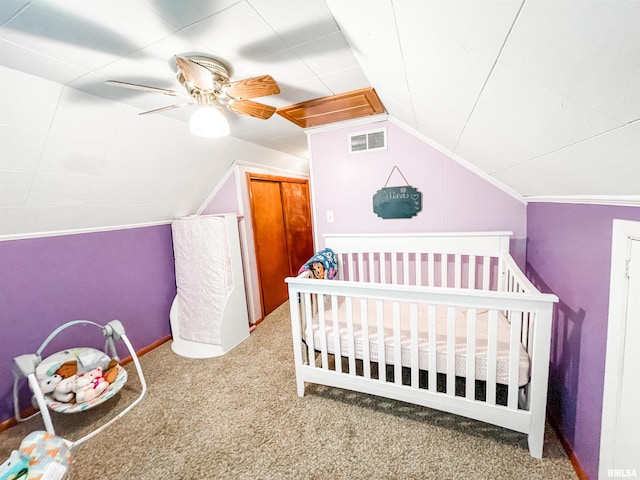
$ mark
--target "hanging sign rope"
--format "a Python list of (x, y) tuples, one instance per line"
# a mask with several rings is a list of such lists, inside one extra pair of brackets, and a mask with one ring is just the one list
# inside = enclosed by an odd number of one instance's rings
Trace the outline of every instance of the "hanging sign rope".
[[(422, 194), (414, 187), (410, 186), (408, 182), (398, 167), (394, 166), (390, 173), (384, 186), (373, 195), (373, 210), (379, 217), (384, 219), (403, 218), (410, 218), (416, 215), (422, 208)], [(389, 187), (387, 186), (391, 177), (396, 169), (406, 184), (406, 186), (399, 186)]]
[(392, 176), (394, 171), (397, 171), (403, 179), (408, 186), (409, 184), (408, 182), (400, 170), (397, 166), (394, 166), (389, 175), (387, 179), (383, 188), (387, 187), (388, 183)]

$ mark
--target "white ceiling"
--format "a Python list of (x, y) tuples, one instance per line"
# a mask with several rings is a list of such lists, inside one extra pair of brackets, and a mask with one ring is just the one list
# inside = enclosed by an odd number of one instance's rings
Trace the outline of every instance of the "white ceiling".
[[(57, 1), (2, 0), (0, 15), (0, 64), (106, 98), (146, 110), (158, 108), (186, 101), (157, 94), (127, 90), (105, 85), (105, 80), (111, 79), (184, 91), (174, 76), (175, 54), (201, 53), (210, 54), (225, 61), (232, 69), (232, 81), (270, 73), (281, 85), (281, 94), (263, 100), (276, 107), (365, 87), (369, 85), (324, 1), (224, 0), (196, 0), (181, 2), (173, 0), (74, 0)], [(265, 121), (229, 113), (232, 133), (236, 137), (295, 155), (307, 156), (306, 137), (300, 129), (278, 116)], [(187, 121), (194, 107), (172, 110), (164, 115)]]
[[(391, 118), (411, 128), (453, 155), (471, 164), (524, 197), (640, 197), (640, 1), (634, 0), (255, 0), (32, 0), (2, 0), (0, 7), (0, 66), (51, 81), (44, 83), (13, 76), (2, 85), (3, 109), (27, 105), (30, 113), (46, 110), (41, 127), (9, 129), (0, 111), (0, 140), (4, 140), (3, 151), (15, 152), (6, 143), (18, 144), (40, 171), (49, 162), (48, 174), (69, 173), (69, 149), (84, 153), (93, 145), (93, 157), (114, 159), (90, 191), (109, 190), (109, 179), (121, 177), (117, 164), (133, 152), (118, 156), (118, 147), (147, 148), (171, 156), (171, 145), (185, 145), (186, 121), (194, 107), (134, 118), (134, 113), (181, 102), (172, 97), (105, 86), (105, 80), (111, 79), (181, 90), (172, 69), (174, 54), (208, 53), (224, 60), (232, 67), (232, 81), (269, 73), (279, 82), (282, 94), (258, 100), (277, 107), (370, 86), (376, 89)], [(299, 157), (307, 157), (306, 135), (302, 130), (277, 115), (266, 121), (229, 113), (233, 138)], [(3, 207), (40, 202), (19, 186), (22, 179), (32, 193), (36, 181), (47, 183), (44, 177), (29, 176), (30, 168), (13, 166), (5, 156), (0, 168), (13, 174), (2, 181), (14, 193), (0, 193)], [(53, 194), (70, 179), (50, 176), (58, 180), (40, 191), (42, 196)], [(73, 136), (72, 146), (65, 142), (65, 166), (50, 153)], [(85, 174), (95, 174), (91, 158), (79, 160)], [(137, 174), (126, 173), (127, 180), (139, 179), (150, 171), (139, 165)], [(106, 108), (89, 120), (86, 112), (96, 103)], [(95, 127), (111, 122), (119, 127), (102, 129), (106, 138), (101, 138)], [(103, 105), (94, 96), (112, 100), (126, 110), (125, 114), (110, 102)], [(176, 173), (162, 168), (156, 176), (172, 177)], [(149, 139), (141, 145), (126, 135)], [(200, 144), (188, 143), (190, 152)], [(138, 132), (147, 124), (148, 134)]]

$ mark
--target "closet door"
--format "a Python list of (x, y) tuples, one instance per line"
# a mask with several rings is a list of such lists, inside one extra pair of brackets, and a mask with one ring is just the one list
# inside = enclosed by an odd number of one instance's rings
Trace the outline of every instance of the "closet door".
[(252, 174), (248, 174), (255, 249), (263, 317), (269, 314), (288, 299), (288, 289), (284, 279), (288, 276), (296, 275), (299, 268), (313, 253), (313, 239), (311, 227), (311, 212), (309, 202), (308, 184), (306, 180)]
[(636, 476), (640, 468), (637, 439), (640, 428), (640, 379), (638, 375), (638, 365), (640, 365), (640, 353), (637, 347), (640, 341), (640, 222), (615, 219), (613, 223), (608, 325), (607, 326), (606, 353), (601, 428), (600, 449), (599, 478), (609, 478), (613, 469), (628, 477)]
[(285, 223), (285, 231), (290, 268), (289, 273), (290, 276), (296, 276), (300, 267), (313, 255), (314, 251), (313, 245), (309, 191), (307, 183), (281, 182), (281, 191)]

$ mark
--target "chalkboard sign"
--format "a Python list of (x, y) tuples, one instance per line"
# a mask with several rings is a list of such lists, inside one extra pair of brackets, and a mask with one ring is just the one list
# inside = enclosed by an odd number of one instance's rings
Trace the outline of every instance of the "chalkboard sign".
[(416, 188), (409, 186), (403, 186), (399, 187), (384, 187), (377, 191), (373, 196), (373, 211), (380, 217), (384, 219), (401, 218), (410, 218), (416, 215), (422, 208), (422, 194)]

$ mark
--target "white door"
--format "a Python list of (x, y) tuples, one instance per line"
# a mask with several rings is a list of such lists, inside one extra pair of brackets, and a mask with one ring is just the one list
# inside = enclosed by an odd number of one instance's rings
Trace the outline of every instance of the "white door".
[(599, 476), (602, 479), (616, 477), (640, 477), (640, 447), (638, 443), (638, 432), (640, 432), (640, 347), (640, 266), (640, 222), (631, 222), (614, 221), (614, 227), (611, 275), (609, 321), (605, 372)]

